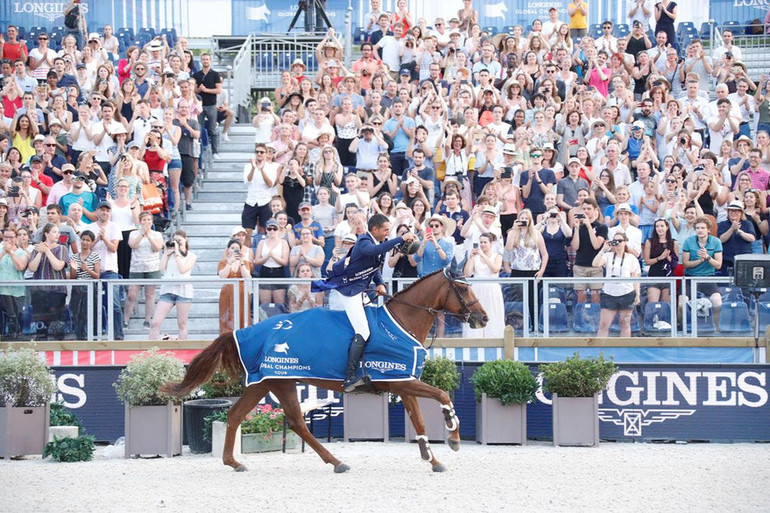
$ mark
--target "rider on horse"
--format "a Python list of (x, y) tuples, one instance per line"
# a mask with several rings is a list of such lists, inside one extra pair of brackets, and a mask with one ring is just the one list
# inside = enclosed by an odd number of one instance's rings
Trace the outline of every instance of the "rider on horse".
[(368, 220), (368, 232), (360, 236), (346, 257), (334, 264), (332, 272), (325, 281), (313, 283), (315, 287), (321, 290), (336, 289), (340, 294), (342, 304), (355, 333), (349, 349), (344, 386), (345, 392), (352, 392), (359, 388), (370, 389), (371, 383), (365, 371), (361, 377), (357, 377), (358, 367), (370, 334), (367, 318), (364, 309), (364, 295), (373, 280), (376, 285), (377, 295), (385, 295), (387, 291), (380, 269), (385, 254), (396, 246), (405, 242), (411, 243), (416, 236), (409, 232), (400, 237), (385, 241), (390, 231), (390, 223), (388, 217), (382, 214), (375, 214)]

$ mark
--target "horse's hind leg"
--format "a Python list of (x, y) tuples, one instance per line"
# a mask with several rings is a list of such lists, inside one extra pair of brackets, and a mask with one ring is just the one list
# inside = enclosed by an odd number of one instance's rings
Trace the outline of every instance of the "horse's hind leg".
[(268, 391), (267, 387), (261, 384), (256, 384), (246, 388), (242, 397), (232, 406), (228, 412), (228, 416), (225, 442), (222, 456), (224, 464), (230, 466), (235, 470), (239, 472), (247, 470), (245, 466), (237, 461), (234, 457), (233, 452), (237, 430), (240, 425), (248, 413), (255, 408), (261, 399), (266, 395)]
[(349, 466), (341, 462), (330, 453), (313, 435), (307, 427), (301, 409), (296, 390), (296, 383), (291, 380), (272, 380), (270, 383), (270, 390), (275, 394), (279, 401), (282, 408), (289, 427), (307, 443), (321, 458), (326, 463), (333, 464), (335, 473), (341, 473), (349, 470)]

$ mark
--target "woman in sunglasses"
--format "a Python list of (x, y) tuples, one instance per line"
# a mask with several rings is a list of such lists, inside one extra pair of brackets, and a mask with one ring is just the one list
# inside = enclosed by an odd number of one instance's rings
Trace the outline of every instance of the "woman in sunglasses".
[[(266, 237), (260, 241), (255, 252), (254, 266), (261, 266), (258, 277), (263, 278), (286, 278), (286, 267), (289, 263), (290, 251), (288, 242), (279, 236), (279, 224), (274, 218), (266, 222)], [(286, 286), (279, 284), (259, 284), (259, 294), (260, 304), (267, 303), (276, 303), (284, 306), (286, 294)]]

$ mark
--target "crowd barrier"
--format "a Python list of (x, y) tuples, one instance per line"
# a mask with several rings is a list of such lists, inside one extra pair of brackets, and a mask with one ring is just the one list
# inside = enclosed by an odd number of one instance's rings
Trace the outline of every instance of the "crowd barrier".
[[(113, 340), (115, 331), (115, 308), (96, 308), (121, 302), (127, 286), (163, 285), (189, 283), (196, 291), (192, 302), (210, 302), (210, 308), (219, 308), (212, 300), (226, 284), (235, 285), (250, 297), (250, 312), (243, 312), (240, 300), (232, 303), (232, 316), (237, 327), (246, 316), (245, 325), (251, 325), (273, 315), (292, 312), (288, 304), (259, 303), (260, 290), (268, 286), (308, 285), (310, 280), (297, 278), (253, 279), (228, 279), (196, 277), (183, 280), (97, 280), (88, 283), (72, 280), (46, 280), (0, 281), (0, 288), (7, 286), (24, 287), (24, 311), (22, 321), (26, 335), (52, 339), (51, 321), (64, 321), (64, 338), (71, 339), (76, 330), (73, 322), (87, 323), (84, 340)], [(757, 299), (746, 290), (733, 286), (730, 278), (711, 277), (688, 280), (687, 296), (696, 300), (680, 301), (682, 282), (675, 278), (599, 278), (581, 279), (581, 283), (588, 285), (602, 283), (630, 281), (641, 283), (641, 302), (632, 309), (631, 329), (634, 337), (672, 338), (708, 336), (749, 338), (753, 336), (756, 316), (761, 330), (770, 323), (770, 292), (763, 291)], [(531, 337), (549, 338), (592, 337), (596, 335), (601, 309), (599, 303), (579, 302), (574, 278), (547, 278), (537, 279), (496, 277), (492, 278), (469, 278), (471, 284), (493, 283), (500, 287), (500, 294), (494, 301), (502, 305), (504, 320), (494, 316), (489, 322), (513, 327), (515, 336), (527, 339)], [(43, 311), (38, 305), (40, 296), (35, 290), (57, 290), (66, 292), (66, 298), (57, 312), (47, 305)], [(437, 325), (433, 328), (439, 337), (463, 338), (464, 328), (458, 321), (448, 317), (441, 328)], [(72, 290), (90, 286), (94, 288), (94, 294), (86, 294), (87, 302), (85, 311), (75, 320)], [(669, 294), (667, 301), (647, 302), (647, 288), (652, 285)], [(400, 290), (416, 279), (412, 278), (390, 279), (389, 291)], [(335, 292), (323, 294), (323, 303), (327, 308), (336, 309)], [(9, 321), (5, 312), (0, 318), (0, 338), (8, 335)], [(719, 298), (704, 296), (701, 289), (718, 287)], [(612, 337), (620, 334), (617, 316), (609, 332)], [(40, 322), (45, 323), (49, 333), (33, 330), (32, 322), (40, 329)], [(711, 302), (721, 298), (721, 306)], [(382, 303), (383, 297), (373, 299)]]

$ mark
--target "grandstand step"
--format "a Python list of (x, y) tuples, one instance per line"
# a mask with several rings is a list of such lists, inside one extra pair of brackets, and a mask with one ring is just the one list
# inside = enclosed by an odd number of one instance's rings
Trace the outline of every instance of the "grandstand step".
[[(240, 225), (241, 221), (241, 211), (235, 211), (201, 212), (194, 210), (186, 212), (185, 219), (185, 225), (192, 224), (190, 225), (207, 224), (226, 225), (234, 227)], [(229, 235), (229, 231), (227, 231), (227, 235)]]
[(254, 151), (255, 146), (253, 140), (246, 140), (246, 138), (240, 137), (235, 140), (236, 138), (232, 136), (231, 142), (222, 144), (219, 150), (220, 156), (235, 152), (246, 152), (250, 153)]
[(222, 199), (232, 201), (231, 195), (235, 193), (242, 193), (245, 195), (247, 187), (243, 182), (237, 181), (210, 181), (206, 180), (203, 185), (199, 190), (202, 192), (213, 193), (218, 193), (223, 195)]
[(189, 213), (197, 212), (198, 213), (240, 212), (242, 211), (243, 203), (242, 201), (237, 203), (233, 202), (228, 203), (224, 203), (218, 200), (208, 201), (198, 198), (194, 198), (193, 205), (194, 210), (186, 212), (185, 216)]
[[(246, 195), (244, 190), (238, 190), (234, 191), (233, 188), (224, 191), (222, 190), (210, 190), (206, 188), (202, 188), (195, 199), (195, 201), (205, 202), (228, 202), (234, 204), (239, 204), (242, 208)], [(193, 209), (195, 209), (195, 202), (193, 204)]]

